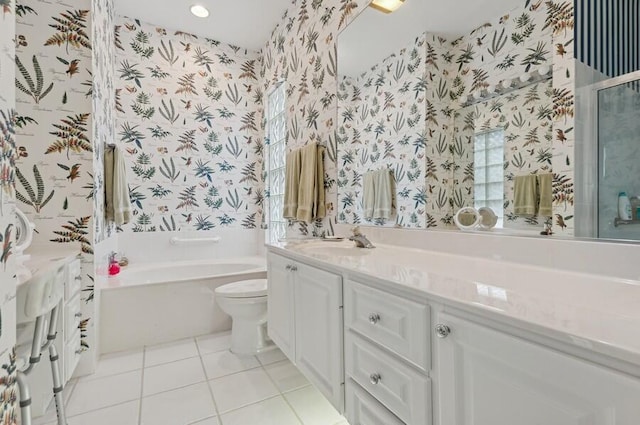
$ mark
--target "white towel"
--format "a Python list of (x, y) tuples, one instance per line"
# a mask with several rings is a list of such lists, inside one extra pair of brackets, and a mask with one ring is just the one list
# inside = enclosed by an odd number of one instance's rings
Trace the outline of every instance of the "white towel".
[(363, 177), (363, 215), (366, 220), (371, 220), (373, 216), (375, 201), (375, 172), (366, 172)]
[(115, 147), (106, 147), (104, 156), (105, 190), (105, 211), (107, 220), (113, 222), (118, 226), (129, 223), (132, 215), (132, 211), (129, 193), (126, 171), (126, 165), (123, 154), (117, 146)]

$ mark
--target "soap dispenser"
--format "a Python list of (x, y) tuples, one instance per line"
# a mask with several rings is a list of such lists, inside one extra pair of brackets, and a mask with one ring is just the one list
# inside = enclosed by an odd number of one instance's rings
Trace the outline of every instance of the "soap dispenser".
[(627, 221), (632, 219), (631, 214), (631, 204), (629, 198), (625, 192), (620, 192), (618, 198), (618, 215), (621, 220), (627, 220)]

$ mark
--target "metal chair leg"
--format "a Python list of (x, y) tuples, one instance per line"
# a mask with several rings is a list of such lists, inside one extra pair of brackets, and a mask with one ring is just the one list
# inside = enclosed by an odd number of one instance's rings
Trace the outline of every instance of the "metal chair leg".
[(18, 371), (16, 375), (19, 392), (20, 400), (19, 407), (20, 405), (21, 419), (21, 425), (32, 425), (31, 408), (31, 398), (27, 378), (25, 372)]
[(54, 387), (53, 388), (54, 398), (57, 414), (57, 425), (67, 425), (64, 403), (63, 391), (64, 385), (60, 375), (59, 364), (59, 358), (55, 344), (52, 343), (49, 347), (50, 360)]

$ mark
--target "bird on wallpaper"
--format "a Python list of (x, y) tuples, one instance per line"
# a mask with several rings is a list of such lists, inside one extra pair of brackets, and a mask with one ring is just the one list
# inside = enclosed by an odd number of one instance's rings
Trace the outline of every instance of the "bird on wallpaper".
[(208, 75), (209, 74), (205, 71), (200, 70), (199, 72), (198, 70), (198, 73), (201, 77), (206, 78)]
[(565, 134), (563, 130), (562, 129), (558, 129), (556, 132), (556, 139), (561, 142), (565, 142), (567, 139)]
[(180, 214), (185, 218), (185, 222), (188, 224), (191, 223), (192, 219), (192, 213), (188, 213), (190, 214)]
[(79, 66), (78, 66), (80, 62), (78, 59), (74, 59), (68, 64), (68, 68), (65, 73), (70, 77), (71, 77), (79, 72)]
[(531, 5), (529, 9), (531, 11), (536, 11), (542, 5), (543, 1), (544, 0), (540, 0), (536, 3)]
[(127, 153), (130, 155), (134, 155), (138, 153), (138, 152), (137, 148), (126, 148)]
[(138, 28), (133, 24), (129, 23), (125, 23), (125, 27), (130, 31), (134, 31)]
[(503, 16), (502, 16), (499, 21), (500, 24), (504, 24), (509, 18), (510, 16), (511, 15), (507, 14)]
[(180, 44), (184, 47), (184, 51), (187, 52), (189, 52), (191, 49), (191, 43), (186, 43), (181, 41)]
[(58, 166), (64, 170), (69, 172), (66, 178), (71, 182), (80, 177), (80, 168), (81, 164), (75, 164), (70, 167), (67, 166), (63, 164), (58, 164)]
[(565, 44), (559, 43), (557, 44), (556, 45), (556, 53), (561, 56), (564, 57), (567, 52), (564, 45)]
[(185, 101), (186, 100), (182, 100), (180, 101), (184, 104), (184, 108), (187, 110), (189, 110), (190, 109), (192, 105), (192, 101), (191, 100)]
[(565, 223), (564, 219), (561, 214), (556, 214), (556, 223), (560, 228), (564, 230), (567, 226)]

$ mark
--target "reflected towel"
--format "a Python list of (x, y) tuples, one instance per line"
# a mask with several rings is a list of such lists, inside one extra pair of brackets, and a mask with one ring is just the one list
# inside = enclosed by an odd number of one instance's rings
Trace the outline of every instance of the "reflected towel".
[(552, 191), (553, 175), (550, 173), (537, 176), (538, 190), (540, 199), (539, 204), (538, 213), (540, 216), (549, 217), (553, 216), (553, 196)]
[(107, 147), (104, 154), (105, 192), (105, 211), (107, 221), (113, 221), (117, 226), (121, 226), (130, 222), (132, 214), (131, 204), (129, 194), (124, 156), (118, 147)]
[(375, 201), (375, 172), (366, 172), (363, 177), (363, 215), (366, 220), (371, 220), (373, 216)]
[(283, 218), (295, 220), (296, 218), (298, 207), (298, 196), (300, 176), (301, 166), (301, 153), (299, 149), (288, 153), (286, 157), (285, 186), (283, 216)]
[(321, 146), (317, 146), (316, 171), (316, 197), (314, 201), (313, 218), (317, 220), (322, 219), (326, 216), (325, 194), (324, 179), (324, 157), (325, 147)]
[(374, 176), (375, 196), (373, 216), (374, 219), (388, 219), (392, 216), (393, 204), (393, 178), (390, 172), (390, 170), (385, 168), (385, 169), (377, 171)]
[(538, 199), (537, 175), (528, 175), (526, 176), (518, 176), (515, 178), (514, 191), (514, 214), (522, 216), (535, 216), (537, 211)]

